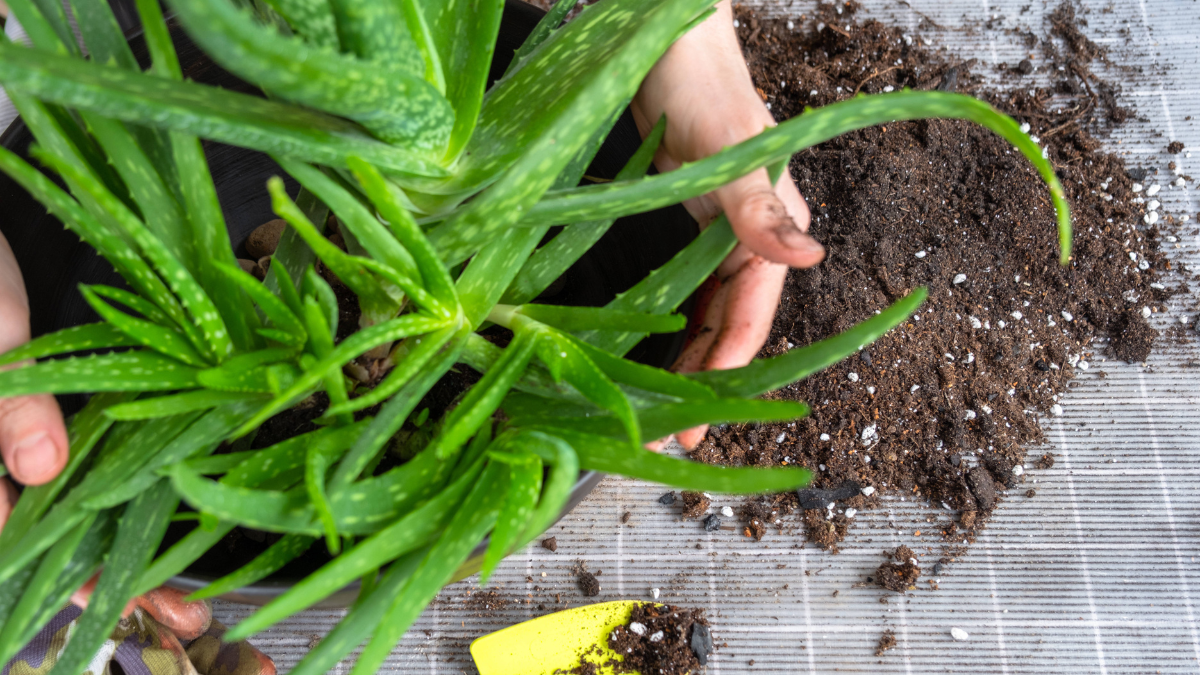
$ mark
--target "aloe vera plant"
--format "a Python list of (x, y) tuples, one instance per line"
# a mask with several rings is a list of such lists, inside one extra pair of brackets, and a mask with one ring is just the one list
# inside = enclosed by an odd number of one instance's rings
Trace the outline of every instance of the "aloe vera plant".
[[(571, 0), (560, 1), (521, 47), (504, 78), (486, 87), (503, 2), (445, 3), (432, 0), (275, 0), (237, 4), (227, 0), (179, 0), (170, 4), (188, 33), (216, 62), (265, 91), (262, 98), (185, 81), (157, 1), (137, 0), (152, 64), (142, 72), (102, 0), (72, 2), (86, 22), (86, 58), (45, 2), (9, 0), (33, 46), (0, 42), (0, 78), (37, 141), (30, 155), (64, 184), (1, 148), (0, 167), (106, 259), (130, 287), (82, 286), (79, 292), (104, 321), (45, 335), (1, 357), (0, 395), (90, 393), (89, 404), (70, 421), (70, 461), (56, 481), (26, 490), (0, 535), (0, 663), (6, 662), (49, 619), (77, 584), (102, 568), (97, 590), (54, 673), (78, 673), (104, 640), (128, 598), (166, 582), (239, 525), (285, 535), (258, 558), (197, 594), (206, 598), (263, 578), (316, 544), (337, 554), (332, 562), (232, 629), (229, 639), (248, 637), (361, 578), (364, 591), (344, 621), (296, 666), (299, 673), (321, 673), (366, 641), (355, 672), (372, 673), (429, 601), (489, 535), (482, 576), (555, 522), (580, 468), (613, 472), (689, 489), (750, 493), (791, 489), (809, 482), (807, 469), (715, 468), (648, 452), (641, 443), (699, 424), (794, 419), (807, 413), (805, 405), (756, 397), (833, 364), (902, 322), (926, 298), (922, 288), (839, 336), (734, 370), (681, 375), (622, 358), (646, 334), (680, 330), (685, 319), (673, 313), (737, 243), (726, 220), (719, 219), (669, 262), (603, 308), (558, 307), (532, 302), (620, 217), (695, 197), (765, 165), (778, 176), (793, 153), (842, 133), (881, 122), (934, 116), (970, 119), (1009, 139), (1039, 170), (1058, 210), (1062, 260), (1070, 254), (1068, 206), (1052, 169), (1018, 124), (979, 101), (952, 93), (910, 91), (855, 99), (806, 113), (699, 162), (653, 177), (645, 175), (666, 123), (661, 121), (613, 183), (578, 187), (584, 169), (646, 72), (676, 38), (706, 16), (713, 0), (605, 0), (560, 26)], [(269, 153), (303, 188), (294, 199), (276, 177), (266, 187), (276, 213), (289, 224), (263, 283), (237, 267), (199, 137)], [(245, 449), (261, 423), (320, 392), (330, 401), (317, 430), (253, 451)], [(484, 374), (441, 419), (425, 420), (418, 402), (457, 363)], [(338, 300), (315, 266), (318, 260), (356, 294), (362, 315), (355, 333), (338, 342)], [(408, 462), (384, 472), (374, 467), (409, 419), (428, 432)], [(172, 547), (155, 551), (180, 501), (193, 508), (199, 526)], [(391, 370), (372, 388), (361, 386), (345, 369), (364, 359)], [(512, 330), (512, 342), (498, 348), (476, 332), (492, 323)], [(347, 242), (343, 251), (322, 232), (332, 211)], [(566, 226), (542, 245), (552, 225)]]

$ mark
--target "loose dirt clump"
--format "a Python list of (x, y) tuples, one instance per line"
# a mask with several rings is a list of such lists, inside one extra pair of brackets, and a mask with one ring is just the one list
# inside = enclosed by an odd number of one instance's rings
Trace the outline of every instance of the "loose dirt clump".
[(880, 565), (875, 572), (874, 581), (877, 585), (885, 589), (902, 593), (914, 589), (921, 573), (914, 552), (906, 546), (901, 545), (891, 554), (891, 560)]
[(682, 510), (681, 515), (685, 518), (695, 519), (701, 517), (707, 512), (711, 505), (711, 500), (704, 493), (686, 491), (681, 493), (682, 503)]
[[(715, 427), (691, 456), (708, 464), (803, 465), (816, 471), (813, 489), (839, 492), (835, 509), (803, 505), (807, 539), (834, 551), (853, 521), (843, 513), (873, 506), (884, 491), (946, 505), (964, 515), (936, 533), (971, 540), (1009, 489), (1023, 481), (1026, 450), (1043, 441), (1036, 415), (1055, 414), (1058, 397), (1094, 354), (1093, 340), (1110, 336), (1117, 357), (1142, 362), (1156, 337), (1142, 315), (1160, 309), (1171, 292), (1157, 281), (1170, 264), (1159, 250), (1159, 230), (1142, 222), (1146, 209), (1132, 187), (1145, 176), (1104, 151), (1094, 136), (1129, 116), (1087, 67), (1104, 53), (1074, 29), (1069, 10), (1054, 13), (1038, 69), (1055, 64), (1053, 85), (1040, 88), (1011, 68), (1001, 71), (1013, 84), (987, 90), (972, 69), (985, 66), (924, 46), (918, 36), (873, 20), (858, 21), (855, 2), (824, 6), (789, 29), (785, 20), (767, 20), (739, 8), (739, 32), (758, 91), (779, 120), (855, 95), (910, 89), (957, 91), (983, 98), (1023, 123), (1044, 148), (1066, 190), (1076, 235), (1070, 265), (1059, 266), (1054, 212), (1048, 191), (1029, 162), (997, 135), (969, 122), (953, 120), (898, 122), (852, 132), (797, 154), (790, 169), (812, 212), (811, 232), (828, 248), (828, 259), (812, 269), (790, 271), (770, 337), (760, 356), (773, 356), (835, 335), (874, 315), (920, 285), (929, 288), (929, 299), (912, 318), (841, 364), (768, 396), (810, 403), (812, 416), (792, 423)], [(862, 487), (858, 496), (840, 496), (847, 485)]]
[(875, 656), (878, 657), (882, 656), (888, 651), (892, 649), (898, 644), (893, 630), (886, 630), (880, 637), (875, 652)]

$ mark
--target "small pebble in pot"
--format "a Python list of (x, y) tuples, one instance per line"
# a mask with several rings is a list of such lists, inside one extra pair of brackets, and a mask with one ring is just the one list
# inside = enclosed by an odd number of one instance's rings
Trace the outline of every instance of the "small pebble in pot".
[(666, 505), (673, 505), (676, 500), (676, 493), (672, 491), (662, 495), (658, 500), (659, 503)]
[(722, 522), (720, 517), (716, 514), (710, 514), (703, 522), (704, 530), (710, 532), (718, 530), (721, 526)]
[(734, 514), (732, 508), (728, 506), (724, 506), (721, 510), (721, 515), (727, 518), (732, 518)]

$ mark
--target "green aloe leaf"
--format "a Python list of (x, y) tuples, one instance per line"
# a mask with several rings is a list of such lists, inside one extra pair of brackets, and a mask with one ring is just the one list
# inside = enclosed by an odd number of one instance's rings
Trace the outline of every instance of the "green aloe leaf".
[[(397, 368), (402, 374), (406, 373), (401, 386), (375, 416), (339, 465), (331, 481), (335, 489), (355, 481), (392, 437), (396, 434), (418, 404), (437, 382), (454, 364), (462, 347), (462, 337), (443, 350), (448, 339), (438, 340), (436, 333), (425, 337), (425, 343), (407, 357)], [(341, 414), (334, 405), (326, 414)], [(343, 405), (340, 410), (347, 411), (351, 409), (351, 405)], [(362, 398), (350, 402), (357, 404)]]
[(236, 435), (247, 433), (267, 419), (292, 404), (292, 400), (317, 384), (331, 368), (339, 370), (344, 364), (379, 345), (390, 343), (407, 336), (429, 333), (445, 327), (446, 322), (417, 315), (407, 315), (360, 330), (349, 337), (311, 366), (287, 389), (278, 395), (272, 403), (267, 406), (240, 430)]
[(470, 251), (522, 219), (523, 214), (537, 202), (592, 135), (630, 101), (643, 77), (689, 22), (710, 4), (708, 0), (615, 0), (587, 7), (575, 20), (553, 34), (523, 66), (489, 90), (474, 135), (460, 164), (459, 174), (443, 188), (448, 192), (496, 181), (435, 229), (430, 238), (448, 261), (458, 262)]
[(570, 340), (546, 330), (539, 341), (538, 356), (556, 379), (565, 379), (590, 402), (609, 412), (621, 422), (630, 441), (635, 445), (641, 446), (641, 431), (636, 414), (629, 400), (617, 385), (602, 372), (591, 359)]
[(967, 119), (986, 127), (1012, 143), (1034, 166), (1048, 186), (1057, 212), (1061, 261), (1065, 264), (1070, 254), (1071, 229), (1068, 206), (1060, 182), (1037, 144), (1010, 118), (983, 101), (964, 95), (943, 92), (906, 90), (890, 94), (862, 96), (806, 112), (741, 143), (674, 171), (642, 179), (576, 188), (548, 194), (527, 212), (520, 224), (528, 227), (618, 217), (662, 207), (704, 194), (756, 169), (781, 161), (806, 148), (857, 129), (898, 120), (933, 118)]
[(500, 234), (494, 241), (488, 243), (471, 260), (457, 281), (458, 296), (467, 319), (472, 327), (477, 328), (488, 315), (545, 233), (545, 228), (527, 229), (514, 228)]
[(98, 284), (93, 284), (88, 287), (97, 295), (117, 302), (132, 310), (137, 312), (147, 319), (162, 326), (171, 326), (175, 325), (172, 319), (152, 303), (138, 295), (126, 290), (110, 286)]
[(508, 491), (487, 547), (481, 569), (480, 585), (485, 585), (497, 566), (505, 556), (515, 551), (530, 521), (542, 490), (543, 468), (541, 459), (533, 454), (526, 454), (526, 461), (514, 463), (509, 466), (510, 476)]
[(385, 319), (395, 315), (399, 308), (399, 300), (388, 293), (378, 280), (361, 265), (356, 258), (343, 251), (318, 232), (316, 228), (287, 194), (282, 180), (273, 176), (268, 182), (274, 211), (288, 222), (294, 230), (339, 279), (356, 293), (363, 308), (364, 318), (370, 317), (371, 322)]
[[(643, 434), (650, 438), (664, 438), (672, 433), (704, 424), (714, 424), (777, 421), (790, 421), (807, 416), (809, 409), (804, 403), (786, 401), (743, 399), (713, 399), (683, 403), (668, 403), (637, 410), (638, 418)], [(514, 417), (514, 423), (523, 426), (550, 426), (580, 430), (589, 433), (624, 440), (631, 440), (624, 420), (608, 416), (589, 415), (586, 411), (579, 411), (583, 416), (556, 417), (525, 407), (518, 413), (516, 408), (506, 408)], [(554, 410), (561, 413), (563, 408), (559, 407)]]
[(469, 3), (421, 2), (417, 12), (423, 11), (424, 23), (437, 54), (437, 62), (445, 76), (445, 94), (455, 113), (455, 122), (446, 148), (445, 157), (449, 162), (458, 157), (472, 135), (478, 120), (504, 5), (503, 0), (481, 0)]
[(262, 310), (264, 314), (282, 333), (283, 342), (291, 346), (302, 347), (307, 339), (307, 333), (301, 320), (295, 315), (284, 301), (270, 291), (253, 276), (236, 266), (219, 264), (212, 266), (214, 270), (228, 278), (250, 297)]
[(552, 467), (537, 505), (530, 517), (528, 524), (516, 549), (520, 549), (542, 533), (549, 529), (562, 514), (579, 474), (579, 459), (573, 448), (565, 441), (555, 436), (535, 431), (522, 430), (517, 437), (520, 441), (514, 442), (515, 446), (536, 454), (547, 464)]
[(232, 522), (221, 521), (211, 530), (198, 528), (189, 533), (160, 556), (148, 567), (135, 587), (134, 595), (140, 595), (163, 585), (172, 577), (181, 573), (233, 530), (237, 524)]
[(441, 63), (441, 58), (436, 41), (421, 6), (420, 0), (400, 0), (401, 7), (408, 29), (423, 60), (425, 65), (424, 75), (426, 80), (444, 95), (446, 90), (445, 72)]
[[(392, 358), (397, 363), (383, 380), (370, 391), (343, 404), (330, 407), (326, 415), (337, 415), (365, 409), (401, 394), (397, 392), (420, 392), (417, 396), (418, 401), (432, 385), (413, 384), (418, 373), (425, 373), (429, 371), (426, 366), (439, 351), (458, 335), (454, 345), (450, 349), (456, 359), (464, 341), (461, 334), (465, 329), (449, 326), (421, 337), (411, 338), (393, 351)], [(437, 371), (441, 363), (440, 359), (431, 369)], [(401, 417), (407, 417), (411, 412), (409, 408)], [(447, 370), (453, 363), (452, 359), (446, 366)]]
[(236, 590), (265, 578), (277, 571), (307, 551), (316, 540), (310, 536), (289, 534), (284, 536), (248, 563), (237, 570), (208, 584), (203, 588), (189, 595), (185, 600), (192, 601), (216, 597)]
[(293, 587), (241, 622), (230, 631), (230, 640), (245, 639), (318, 602), (369, 571), (383, 566), (401, 556), (425, 545), (440, 532), (479, 475), (483, 463), (476, 462), (472, 469), (434, 497), (393, 523), (367, 538)]
[(68, 328), (36, 338), (0, 356), (0, 367), (22, 361), (75, 352), (138, 345), (137, 341), (107, 323), (95, 323)]
[(152, 302), (181, 326), (192, 324), (168, 288), (136, 251), (118, 236), (110, 231), (44, 175), (12, 152), (0, 146), (0, 168), (53, 213), (62, 223), (105, 257), (130, 285)]
[[(291, 675), (324, 675), (335, 668), (336, 664), (363, 642), (376, 628), (383, 619), (392, 601), (410, 579), (414, 571), (428, 553), (428, 547), (405, 555), (389, 566), (372, 591), (367, 596), (361, 596), (351, 608), (349, 612), (291, 671)], [(238, 635), (239, 626), (235, 626), (227, 635)]]
[(337, 31), (336, 22), (328, 0), (266, 0), (267, 4), (284, 18), (293, 30), (315, 46), (337, 50), (341, 46)]
[(55, 156), (40, 151), (34, 146), (30, 154), (54, 168), (58, 173), (82, 188), (137, 245), (143, 255), (152, 262), (201, 330), (211, 354), (204, 354), (222, 360), (233, 351), (233, 344), (225, 324), (208, 294), (163, 243), (149, 232), (141, 221), (94, 177)]
[(43, 362), (38, 364), (0, 372), (0, 389), (6, 397), (40, 393), (83, 393), (113, 391), (145, 391), (187, 389), (197, 387), (197, 369), (182, 365), (177, 361), (153, 352), (137, 351), (95, 356), (77, 357)]
[(411, 277), (419, 275), (415, 262), (410, 254), (395, 237), (363, 203), (337, 181), (310, 165), (278, 158), (280, 166), (314, 196), (330, 207), (341, 222), (363, 246), (371, 257), (392, 268), (398, 273)]
[(68, 57), (38, 52), (6, 42), (0, 44), (0, 81), (11, 91), (31, 95), (50, 102), (91, 111), (123, 121), (189, 132), (205, 138), (302, 161), (344, 166), (346, 156), (355, 155), (377, 164), (382, 169), (402, 174), (440, 177), (447, 172), (432, 161), (406, 149), (375, 140), (354, 123), (330, 115), (292, 105), (217, 88), (103, 67)]
[(308, 452), (305, 467), (305, 479), (304, 483), (311, 503), (323, 528), (329, 553), (336, 556), (341, 552), (341, 542), (335, 517), (330, 507), (326, 490), (327, 471), (331, 461), (329, 455), (310, 448)]
[(407, 73), (424, 77), (426, 68), (425, 63), (409, 30), (406, 19), (399, 3), (388, 0), (329, 0), (335, 19), (342, 49), (357, 56), (364, 61), (396, 67)]
[(123, 333), (140, 345), (191, 366), (204, 367), (208, 365), (205, 359), (193, 349), (191, 345), (181, 333), (154, 323), (135, 318), (118, 310), (105, 302), (86, 285), (81, 284), (79, 288), (85, 300), (107, 323)]
[(504, 75), (507, 76), (515, 70), (522, 66), (524, 62), (563, 22), (570, 11), (578, 4), (578, 0), (556, 0), (548, 12), (542, 17), (522, 44), (516, 51)]
[(351, 157), (348, 161), (351, 171), (396, 237), (413, 257), (419, 269), (425, 286), (434, 297), (449, 307), (455, 307), (458, 303), (453, 282), (435, 249), (408, 211), (400, 202), (391, 187), (368, 157)]
[(719, 395), (727, 397), (750, 397), (774, 390), (815, 373), (848, 357), (901, 323), (913, 313), (927, 297), (927, 289), (920, 287), (875, 316), (838, 335), (802, 348), (794, 349), (783, 355), (765, 359), (757, 359), (747, 366), (728, 370), (687, 373), (687, 377), (712, 387)]
[(706, 491), (734, 494), (752, 494), (789, 491), (806, 485), (811, 481), (812, 473), (804, 468), (730, 468), (678, 459), (583, 432), (563, 429), (546, 432), (560, 437), (571, 446), (578, 455), (582, 467), (610, 473), (615, 473), (689, 490)]
[(651, 314), (624, 311), (608, 308), (555, 306), (551, 305), (525, 304), (515, 308), (515, 312), (563, 331), (580, 331), (601, 327), (606, 330), (615, 330), (648, 333), (668, 333), (682, 330), (686, 325), (686, 317), (676, 314)]
[(57, 4), (43, 0), (15, 0), (8, 3), (10, 10), (27, 34), (35, 48), (48, 52), (78, 55), (79, 51), (69, 26), (61, 4)]
[(504, 351), (503, 355), (478, 383), (471, 388), (457, 407), (448, 414), (442, 430), (431, 442), (426, 452), (434, 452), (438, 457), (447, 458), (456, 452), (497, 409), (504, 396), (524, 370), (536, 348), (537, 338), (533, 331), (519, 333)]
[[(607, 308), (624, 311), (663, 314), (672, 311), (709, 277), (738, 243), (726, 218), (723, 214), (669, 261), (608, 304)], [(613, 354), (622, 355), (636, 344), (645, 334), (606, 330), (592, 330), (578, 333), (580, 339)]]
[(151, 398), (113, 406), (106, 411), (106, 415), (115, 420), (123, 421), (149, 419), (205, 410), (229, 404), (258, 401), (263, 402), (267, 400), (265, 396), (255, 394), (202, 389), (184, 393)]
[[(454, 123), (454, 112), (449, 102), (423, 78), (423, 72), (416, 74), (394, 62), (367, 60), (308, 45), (300, 38), (284, 35), (254, 20), (249, 11), (241, 10), (227, 0), (191, 0), (172, 3), (178, 17), (193, 38), (216, 62), (246, 80), (281, 98), (360, 122), (385, 142), (426, 150), (444, 147)], [(342, 32), (343, 26), (338, 27), (343, 46), (353, 49), (355, 38)]]
[(571, 338), (574, 344), (595, 363), (604, 374), (615, 381), (649, 392), (653, 392), (685, 400), (717, 398), (717, 395), (713, 388), (699, 381), (659, 368), (648, 366), (616, 356), (575, 338)]
[(161, 481), (152, 488), (135, 499), (126, 509), (121, 518), (109, 557), (86, 609), (79, 619), (69, 641), (50, 671), (51, 675), (73, 675), (82, 670), (98, 651), (115, 627), (138, 579), (149, 563), (157, 544), (161, 539), (178, 502), (167, 481)]
[[(510, 304), (529, 303), (560, 277), (611, 228), (614, 220), (609, 219), (573, 225), (562, 229), (550, 242), (540, 247), (526, 262), (502, 298), (503, 302)], [(666, 117), (662, 116), (627, 163), (618, 173), (614, 180), (626, 180), (641, 177), (647, 171), (660, 144), (666, 128)], [(559, 0), (551, 14), (563, 7), (574, 4), (574, 0)]]
[(375, 672), (399, 640), (441, 588), (451, 580), (455, 572), (467, 558), (472, 550), (494, 525), (506, 490), (507, 472), (499, 463), (490, 463), (472, 490), (446, 527), (444, 532), (414, 572), (402, 591), (395, 599), (356, 663), (351, 675), (368, 675)]

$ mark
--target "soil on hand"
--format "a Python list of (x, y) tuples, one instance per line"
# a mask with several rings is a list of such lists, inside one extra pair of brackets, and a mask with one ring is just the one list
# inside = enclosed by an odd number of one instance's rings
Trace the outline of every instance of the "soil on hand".
[[(797, 154), (790, 169), (812, 212), (811, 233), (828, 248), (828, 258), (814, 269), (790, 271), (771, 335), (760, 357), (769, 357), (828, 338), (870, 317), (918, 286), (929, 288), (929, 299), (914, 317), (850, 359), (770, 396), (810, 403), (812, 416), (798, 422), (716, 427), (691, 457), (708, 463), (765, 466), (800, 464), (816, 471), (815, 488), (832, 491), (856, 483), (864, 491), (837, 501), (835, 510), (808, 508), (803, 517), (809, 539), (834, 550), (853, 521), (846, 510), (870, 508), (885, 491), (944, 504), (964, 514), (961, 522), (926, 533), (971, 540), (1008, 489), (1023, 481), (1025, 451), (1043, 440), (1036, 415), (1048, 415), (1076, 372), (1089, 366), (1095, 338), (1106, 335), (1117, 358), (1144, 361), (1156, 335), (1142, 316), (1159, 310), (1170, 291), (1156, 282), (1169, 263), (1159, 251), (1158, 227), (1144, 224), (1145, 208), (1133, 184), (1153, 180), (1102, 150), (1094, 135), (1130, 117), (1115, 101), (1114, 89), (1093, 75), (1087, 65), (1104, 53), (1077, 30), (1069, 5), (1053, 13), (1049, 38), (1029, 36), (1038, 71), (1056, 73), (1053, 87), (1034, 87), (1018, 68), (1002, 69), (1002, 88), (987, 91), (973, 69), (988, 67), (924, 46), (918, 35), (871, 20), (859, 21), (851, 1), (792, 22), (766, 19), (739, 8), (739, 30), (758, 91), (779, 120), (862, 93), (940, 89), (980, 96), (1023, 123), (1044, 148), (1067, 192), (1075, 230), (1074, 253), (1069, 266), (1059, 266), (1055, 216), (1048, 191), (1026, 159), (994, 133), (966, 121), (938, 120), (891, 123), (850, 133)], [(744, 524), (757, 537), (751, 515)]]

